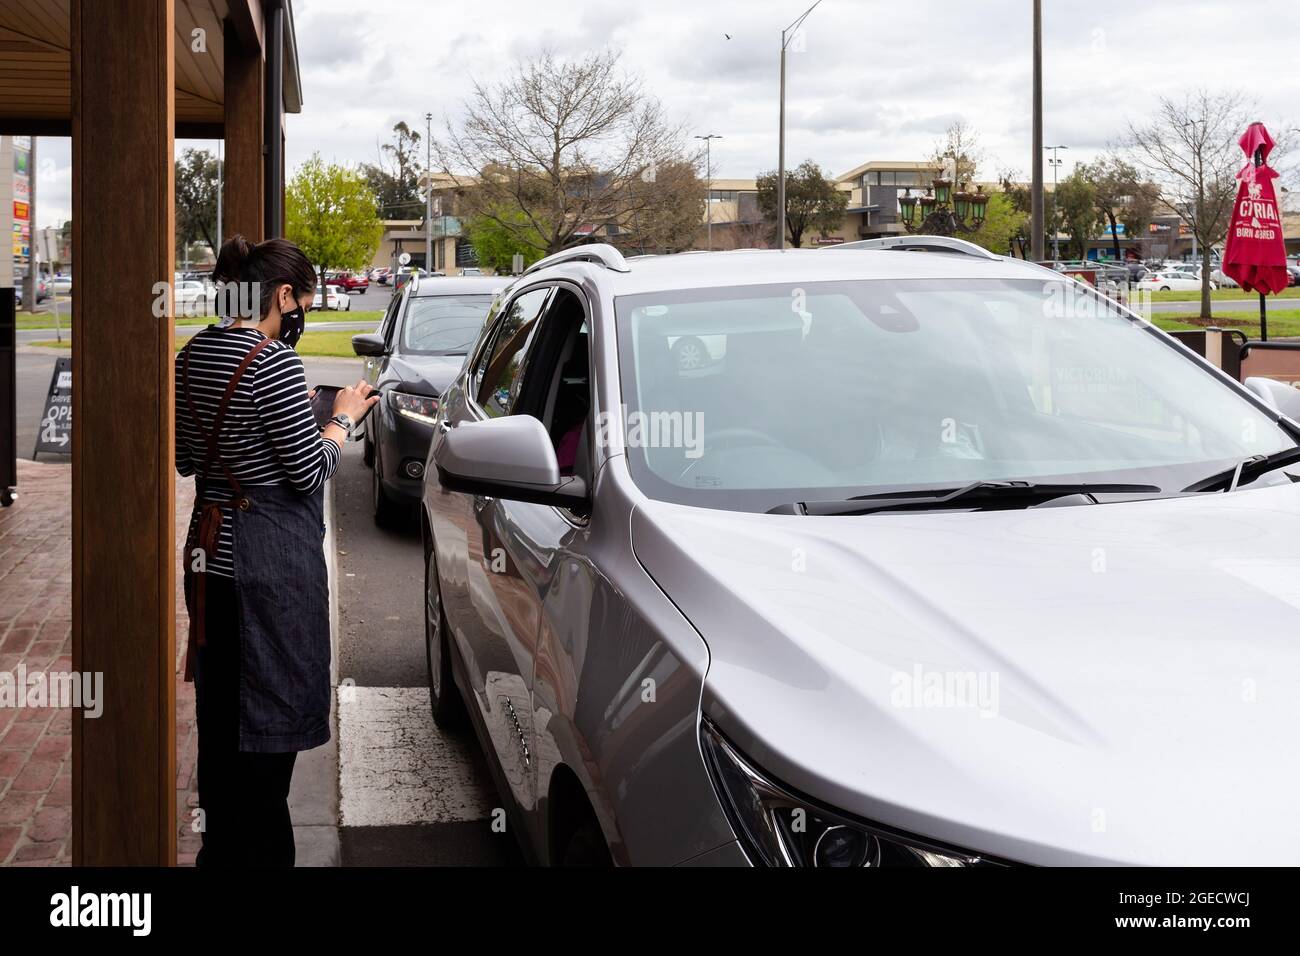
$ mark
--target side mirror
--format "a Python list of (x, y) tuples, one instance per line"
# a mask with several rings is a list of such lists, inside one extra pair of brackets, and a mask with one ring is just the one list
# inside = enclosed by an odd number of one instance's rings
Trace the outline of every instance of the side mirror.
[(448, 428), (443, 424), (436, 430), (432, 457), (442, 486), (449, 490), (469, 494), (562, 507), (584, 514), (590, 510), (590, 499), (585, 482), (577, 476), (562, 476), (550, 437), (540, 421), (529, 415), (515, 415), (475, 422), (467, 422)]
[(352, 337), (352, 346), (355, 354), (359, 356), (382, 356), (386, 354), (385, 345), (383, 337), (376, 333), (363, 333)]

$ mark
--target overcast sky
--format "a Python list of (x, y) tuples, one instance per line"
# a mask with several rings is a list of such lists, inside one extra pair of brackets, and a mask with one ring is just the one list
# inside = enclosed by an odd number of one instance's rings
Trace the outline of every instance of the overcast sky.
[[(565, 56), (607, 47), (622, 51), (625, 69), (645, 76), (646, 86), (692, 133), (720, 133), (713, 145), (714, 177), (750, 177), (776, 166), (779, 34), (812, 0), (655, 0), (639, 4), (591, 0), (496, 0), (481, 7), (424, 0), (294, 0), (305, 104), (287, 123), (287, 159), (290, 170), (316, 150), (328, 161), (370, 162), (398, 119), (422, 127), (424, 113), (433, 112), (435, 132), (459, 115), (471, 81), (503, 77), (512, 62), (547, 47)], [(1031, 0), (905, 0), (824, 0), (808, 19), (787, 65), (787, 164), (812, 158), (836, 176), (865, 161), (927, 158), (952, 121), (963, 119), (977, 132), (984, 155), (980, 174), (990, 179), (1006, 169), (1028, 176), (1030, 161)], [(1045, 0), (1045, 143), (1070, 145), (1062, 175), (1122, 135), (1127, 120), (1143, 120), (1160, 94), (1175, 95), (1197, 86), (1247, 89), (1259, 102), (1258, 117), (1276, 133), (1300, 124), (1300, 87), (1293, 71), (1300, 35), (1294, 0), (1142, 0), (1118, 5)], [(44, 226), (70, 216), (68, 142), (42, 138), (37, 222)]]

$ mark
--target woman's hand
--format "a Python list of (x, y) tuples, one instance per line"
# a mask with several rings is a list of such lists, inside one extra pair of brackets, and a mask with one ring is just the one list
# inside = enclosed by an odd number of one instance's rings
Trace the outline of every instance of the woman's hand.
[(332, 415), (342, 414), (346, 415), (355, 423), (359, 422), (369, 409), (379, 401), (380, 395), (363, 380), (359, 380), (356, 385), (344, 388), (337, 393), (333, 406)]

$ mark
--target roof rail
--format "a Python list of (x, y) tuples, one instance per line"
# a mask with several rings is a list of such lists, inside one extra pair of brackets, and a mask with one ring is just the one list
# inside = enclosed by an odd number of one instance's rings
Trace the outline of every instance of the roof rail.
[(566, 262), (577, 261), (592, 262), (614, 271), (626, 273), (631, 271), (622, 254), (614, 246), (603, 243), (592, 243), (572, 247), (542, 258), (526, 269), (522, 275), (527, 275), (545, 268)]
[(839, 244), (825, 247), (830, 250), (840, 249), (917, 251), (962, 254), (990, 260), (997, 260), (1001, 258), (975, 243), (952, 237), (923, 235), (909, 236), (884, 237)]

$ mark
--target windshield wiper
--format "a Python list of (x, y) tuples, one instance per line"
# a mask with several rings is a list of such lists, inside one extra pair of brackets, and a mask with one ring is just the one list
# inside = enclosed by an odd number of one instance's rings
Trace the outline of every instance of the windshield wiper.
[(985, 505), (1001, 508), (1029, 507), (1063, 497), (1080, 496), (1088, 503), (1096, 503), (1096, 495), (1159, 494), (1162, 489), (1155, 485), (1084, 483), (1063, 484), (1039, 483), (1022, 480), (977, 481), (962, 487), (920, 492), (898, 492), (860, 496), (843, 500), (791, 502), (769, 509), (768, 514), (790, 514), (815, 516), (864, 515), (892, 511), (938, 510), (953, 507), (979, 508)]
[(1222, 490), (1226, 492), (1232, 491), (1242, 484), (1248, 484), (1272, 470), (1294, 463), (1300, 462), (1300, 445), (1268, 455), (1257, 455), (1239, 462), (1230, 468), (1201, 480), (1184, 489), (1184, 493), (1215, 491)]

